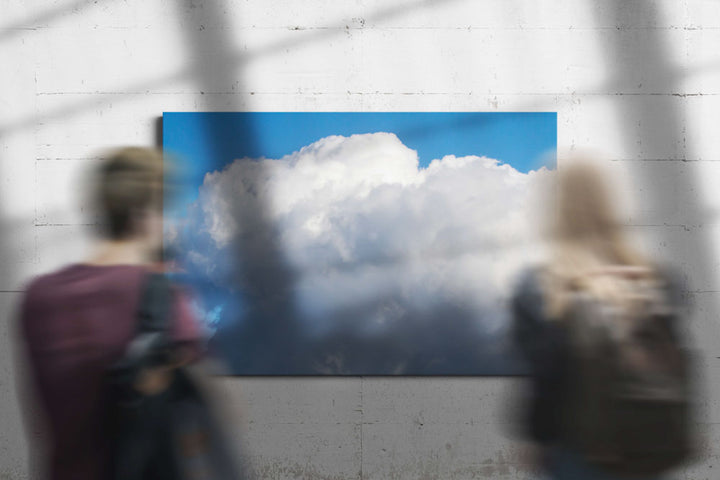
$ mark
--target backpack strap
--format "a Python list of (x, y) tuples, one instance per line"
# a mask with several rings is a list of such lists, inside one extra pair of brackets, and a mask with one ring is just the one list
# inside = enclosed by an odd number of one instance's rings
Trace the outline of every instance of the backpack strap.
[(137, 334), (168, 332), (170, 325), (170, 316), (172, 304), (172, 291), (170, 282), (164, 273), (154, 272), (150, 272), (145, 275), (141, 292), (137, 315), (138, 322), (136, 328)]
[(121, 360), (114, 365), (112, 370), (119, 371), (125, 371), (132, 378), (141, 367), (164, 365), (172, 361), (172, 344), (170, 334), (170, 317), (172, 305), (172, 291), (170, 282), (163, 273), (151, 272), (145, 275), (142, 284), (136, 317), (137, 317), (136, 332), (128, 346)]

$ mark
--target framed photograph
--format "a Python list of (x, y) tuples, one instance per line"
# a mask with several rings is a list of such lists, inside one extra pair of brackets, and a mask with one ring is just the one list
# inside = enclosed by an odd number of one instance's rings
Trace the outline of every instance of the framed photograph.
[(166, 189), (166, 244), (176, 257), (182, 277), (194, 291), (193, 306), (210, 336), (210, 347), (236, 375), (513, 375), (523, 371), (509, 340), (510, 313), (507, 305), (518, 273), (536, 259), (540, 248), (534, 218), (538, 209), (531, 191), (555, 166), (557, 120), (554, 112), (484, 113), (263, 113), (247, 112), (199, 113), (173, 112), (163, 114), (163, 147), (175, 158), (171, 188)]

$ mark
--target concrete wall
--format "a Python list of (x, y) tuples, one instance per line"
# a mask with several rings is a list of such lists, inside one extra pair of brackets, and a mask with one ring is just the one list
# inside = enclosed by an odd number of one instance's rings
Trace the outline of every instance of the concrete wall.
[[(228, 110), (291, 111), (558, 111), (558, 142), (561, 147), (597, 147), (617, 161), (612, 166), (631, 172), (638, 204), (627, 220), (645, 241), (649, 252), (667, 256), (687, 274), (696, 313), (688, 325), (699, 346), (707, 384), (702, 425), (713, 440), (720, 436), (719, 332), (715, 315), (720, 297), (719, 228), (720, 143), (715, 139), (720, 109), (720, 1), (526, 0), (311, 0), (207, 0), (5, 0), (0, 18), (0, 299), (1, 328), (0, 373), (0, 478), (28, 478), (27, 452), (14, 387), (8, 324), (27, 277), (83, 257), (89, 241), (82, 196), (75, 186), (94, 161), (92, 153), (107, 146), (154, 143), (154, 119), (164, 111)], [(507, 402), (518, 383), (506, 378), (227, 378), (216, 383), (242, 419), (236, 440), (261, 478), (356, 479), (476, 478), (523, 479), (532, 477), (523, 446), (508, 434)], [(716, 479), (719, 449), (712, 441), (700, 462), (678, 473), (681, 479)]]

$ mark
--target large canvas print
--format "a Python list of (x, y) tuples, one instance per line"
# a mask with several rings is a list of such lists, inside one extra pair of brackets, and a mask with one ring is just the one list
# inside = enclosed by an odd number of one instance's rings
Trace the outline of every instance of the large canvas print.
[(165, 113), (163, 117), (163, 145), (177, 159), (166, 203), (166, 246), (176, 255), (181, 274), (195, 292), (193, 306), (210, 336), (210, 349), (224, 361), (230, 373), (240, 375), (504, 375), (522, 372), (510, 342), (508, 301), (517, 273), (536, 257), (538, 250), (531, 191), (555, 166), (556, 114), (549, 112), (513, 113), (241, 113)]

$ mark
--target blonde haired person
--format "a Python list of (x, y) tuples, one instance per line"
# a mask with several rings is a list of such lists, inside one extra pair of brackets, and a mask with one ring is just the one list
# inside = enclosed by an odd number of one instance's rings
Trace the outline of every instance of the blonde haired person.
[[(522, 276), (512, 301), (515, 340), (529, 367), (531, 376), (531, 393), (523, 421), (527, 427), (527, 432), (540, 448), (542, 465), (552, 479), (599, 480), (630, 478), (604, 471), (584, 459), (567, 428), (573, 421), (569, 399), (578, 384), (579, 371), (566, 318), (578, 291), (604, 304), (623, 307), (634, 284), (640, 281), (656, 286), (666, 294), (669, 304), (680, 306), (680, 290), (674, 282), (674, 276), (656, 267), (633, 245), (624, 231), (612, 202), (615, 195), (603, 171), (595, 161), (574, 158), (560, 166), (556, 174), (548, 218), (549, 259), (545, 265), (530, 269)], [(631, 478), (660, 478), (646, 475)]]

